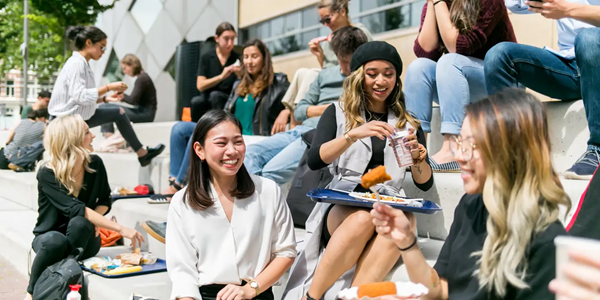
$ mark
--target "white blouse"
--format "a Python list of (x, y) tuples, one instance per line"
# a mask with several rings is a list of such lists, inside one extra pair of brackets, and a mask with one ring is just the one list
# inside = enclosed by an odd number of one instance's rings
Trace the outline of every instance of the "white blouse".
[[(192, 297), (197, 300), (202, 300), (199, 290), (200, 286), (212, 284), (238, 284), (243, 280), (252, 280), (276, 257), (286, 257), (293, 258), (297, 256), (293, 222), (290, 211), (278, 185), (273, 181), (257, 176), (251, 175), (256, 187), (255, 193), (251, 197), (244, 199), (234, 199), (233, 211), (230, 224), (219, 200), (215, 198), (214, 205), (204, 210), (192, 210), (183, 200), (185, 188), (174, 195), (169, 207), (166, 237), (166, 257), (168, 273), (172, 283), (171, 299), (186, 297)], [(211, 183), (211, 195), (217, 194)]]

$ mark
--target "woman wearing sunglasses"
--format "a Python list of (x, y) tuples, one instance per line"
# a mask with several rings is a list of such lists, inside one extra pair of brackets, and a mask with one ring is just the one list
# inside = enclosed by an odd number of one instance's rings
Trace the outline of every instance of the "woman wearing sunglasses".
[(161, 153), (164, 149), (164, 145), (160, 144), (153, 148), (144, 147), (138, 139), (131, 125), (130, 120), (126, 114), (124, 109), (117, 106), (98, 106), (99, 103), (105, 103), (116, 98), (107, 98), (102, 96), (112, 91), (120, 95), (127, 89), (127, 85), (122, 82), (114, 82), (97, 88), (94, 78), (94, 74), (89, 65), (90, 59), (99, 60), (106, 50), (107, 36), (102, 30), (93, 26), (73, 26), (67, 32), (68, 38), (73, 41), (76, 49), (70, 58), (65, 62), (55, 83), (48, 109), (51, 119), (66, 115), (80, 115), (90, 128), (106, 124), (116, 123), (120, 133), (137, 154), (140, 165), (145, 166), (149, 165), (152, 159)]
[(550, 141), (544, 104), (530, 94), (516, 89), (503, 92), (467, 106), (465, 119), (459, 136), (452, 139), (451, 149), (462, 171), (465, 193), (455, 210), (453, 224), (433, 269), (425, 260), (419, 248), (415, 234), (416, 220), (413, 214), (394, 209), (386, 205), (377, 205), (371, 212), (377, 233), (395, 242), (401, 252), (410, 280), (428, 286), (429, 294), (421, 299), (501, 300), (539, 300), (554, 299), (554, 295), (548, 290), (548, 285), (555, 276), (555, 254), (554, 237), (567, 234), (559, 219), (559, 206), (570, 208), (571, 203), (551, 163)]
[[(316, 78), (321, 70), (326, 68), (333, 67), (338, 65), (338, 59), (330, 44), (333, 32), (343, 27), (349, 26), (353, 26), (358, 28), (365, 33), (368, 41), (373, 41), (372, 35), (364, 25), (360, 23), (351, 23), (349, 15), (349, 0), (320, 0), (318, 4), (319, 22), (332, 30), (328, 36), (315, 38), (309, 42), (309, 48), (312, 54), (316, 56), (321, 69), (309, 68), (304, 68), (298, 69), (282, 101), (286, 107), (292, 111), (304, 96), (309, 89), (310, 85)], [(292, 117), (291, 128), (297, 124)]]

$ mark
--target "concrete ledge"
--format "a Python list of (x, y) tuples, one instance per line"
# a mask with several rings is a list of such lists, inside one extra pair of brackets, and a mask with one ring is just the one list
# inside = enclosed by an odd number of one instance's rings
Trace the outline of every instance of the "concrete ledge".
[(37, 199), (38, 197), (36, 173), (35, 172), (23, 173), (17, 173), (11, 170), (0, 170), (0, 198), (4, 198), (11, 201), (19, 204), (29, 209), (37, 211), (38, 205)]

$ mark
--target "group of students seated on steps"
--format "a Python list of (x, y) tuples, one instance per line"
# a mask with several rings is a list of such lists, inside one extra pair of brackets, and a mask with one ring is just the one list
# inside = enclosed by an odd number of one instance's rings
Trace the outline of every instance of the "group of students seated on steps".
[[(218, 58), (221, 64), (200, 65), (198, 88), (207, 91), (234, 76), (229, 97), (212, 98), (210, 93), (200, 100), (201, 108), (225, 101), (224, 109), (207, 109), (195, 123), (182, 123), (192, 131), (182, 132), (178, 165), (171, 170), (170, 204), (166, 234), (168, 272), (173, 284), (171, 299), (273, 299), (272, 285), (289, 269), (290, 275), (283, 299), (332, 299), (341, 288), (382, 281), (402, 256), (411, 281), (425, 285), (431, 291), (424, 299), (554, 299), (548, 286), (555, 275), (555, 237), (567, 234), (559, 218), (559, 206), (570, 208), (570, 202), (552, 165), (545, 104), (520, 89), (507, 89), (472, 99), (483, 80), (487, 92), (503, 85), (524, 86), (543, 92), (543, 88), (532, 74), (565, 84), (554, 68), (544, 68), (545, 59), (581, 75), (569, 77), (573, 98), (582, 95), (591, 133), (588, 151), (570, 170), (578, 178), (591, 177), (598, 164), (594, 138), (597, 129), (593, 117), (595, 94), (587, 89), (599, 78), (591, 69), (599, 63), (590, 59), (600, 41), (597, 29), (583, 23), (600, 25), (598, 6), (571, 4), (569, 15), (543, 14), (559, 20), (561, 53), (531, 47), (531, 57), (522, 64), (524, 51), (512, 51), (516, 47), (530, 47), (516, 44), (506, 8), (518, 12), (557, 8), (518, 1), (427, 1), (423, 9), (422, 24), (414, 49), (422, 57), (408, 66), (406, 80), (415, 82), (404, 89), (401, 80), (402, 60), (394, 47), (384, 42), (369, 42), (369, 35), (348, 21), (348, 0), (324, 0), (318, 5), (322, 23), (335, 29), (327, 39), (311, 42), (310, 48), (324, 67), (329, 48), (337, 57), (338, 65), (320, 70), (302, 97), (304, 82), (291, 82), (298, 101), (282, 92), (285, 75), (274, 74), (268, 50), (260, 40), (245, 44), (240, 68), (230, 58), (236, 30), (223, 23), (217, 31), (217, 48), (209, 55)], [(116, 117), (113, 108), (96, 117), (90, 100), (110, 87), (92, 88), (85, 58), (99, 59), (107, 41), (93, 27), (79, 28), (75, 40), (78, 49), (61, 73), (65, 83), (77, 72), (85, 77), (86, 89), (78, 89), (81, 98), (61, 104), (59, 111), (71, 111), (64, 116), (53, 115), (45, 136), (49, 157), (38, 169), (40, 213), (34, 239), (36, 274), (74, 248), (83, 246), (89, 256), (98, 252), (93, 229), (99, 227), (119, 231), (135, 245), (144, 240), (136, 230), (122, 227), (101, 216), (110, 210), (108, 181), (101, 159), (92, 154), (90, 126)], [(356, 179), (375, 166), (385, 165), (393, 179), (378, 187), (382, 194), (399, 194), (407, 171), (419, 189), (428, 190), (433, 184), (433, 172), (459, 168), (466, 192), (454, 213), (454, 221), (434, 268), (429, 266), (417, 244), (415, 216), (381, 204), (370, 210), (326, 204), (317, 204), (306, 225), (305, 249), (297, 254), (292, 217), (279, 186), (289, 175), (288, 164), (269, 166), (274, 161), (285, 160), (307, 148), (298, 137), (308, 129), (317, 129), (309, 153), (309, 166), (314, 169), (328, 167), (335, 177), (327, 188), (361, 191)], [(427, 110), (422, 116), (408, 108), (413, 100), (407, 89), (431, 82), (425, 102), (435, 100), (449, 84), (437, 67), (458, 72), (453, 78), (464, 111), (447, 111), (458, 105), (440, 109), (448, 129), (441, 152), (430, 161), (425, 140)], [(400, 168), (386, 139), (395, 129), (410, 130), (405, 142), (412, 152), (413, 168)], [(243, 134), (273, 135), (246, 150)], [(142, 165), (163, 149), (145, 151), (136, 145)], [(552, 284), (552, 291), (567, 295), (571, 289), (562, 282)], [(253, 116), (236, 106), (251, 107), (247, 102), (255, 101)], [(124, 91), (122, 83), (110, 84), (111, 90)], [(69, 94), (68, 84), (54, 91)], [(36, 278), (31, 276), (28, 292), (34, 288)], [(294, 76), (299, 81), (311, 76)], [(288, 122), (293, 129), (284, 131)]]

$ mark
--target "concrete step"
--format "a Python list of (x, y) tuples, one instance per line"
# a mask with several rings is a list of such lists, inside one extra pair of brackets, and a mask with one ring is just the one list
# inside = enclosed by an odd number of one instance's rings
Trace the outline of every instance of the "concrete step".
[[(147, 146), (153, 147), (160, 143), (164, 144), (166, 146), (166, 150), (167, 154), (169, 150), (169, 138), (172, 126), (177, 122), (154, 122), (152, 123), (143, 123), (133, 124), (133, 127), (136, 134), (142, 145)], [(94, 146), (98, 145), (103, 139), (100, 126), (90, 129), (96, 136), (93, 143)], [(118, 131), (116, 127), (115, 125), (115, 130)]]
[(0, 198), (4, 198), (13, 202), (21, 205), (29, 209), (37, 211), (38, 206), (37, 201), (38, 195), (36, 173), (17, 173), (10, 170), (0, 170)]

